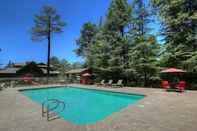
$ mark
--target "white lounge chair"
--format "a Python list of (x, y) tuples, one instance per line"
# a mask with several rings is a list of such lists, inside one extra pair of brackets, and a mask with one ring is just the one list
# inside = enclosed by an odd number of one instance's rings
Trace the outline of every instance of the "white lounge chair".
[(123, 80), (118, 80), (118, 82), (114, 84), (112, 84), (112, 87), (123, 87)]

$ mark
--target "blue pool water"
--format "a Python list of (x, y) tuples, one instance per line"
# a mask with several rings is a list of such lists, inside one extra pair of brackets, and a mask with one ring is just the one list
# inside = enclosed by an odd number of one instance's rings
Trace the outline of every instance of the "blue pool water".
[(130, 105), (134, 104), (145, 96), (141, 95), (129, 94), (120, 93), (116, 93), (107, 91), (102, 91), (85, 89), (69, 87), (65, 87), (67, 88), (49, 88), (45, 89), (27, 90), (22, 91), (24, 95), (25, 95), (30, 98), (34, 101), (40, 104), (44, 101), (48, 99), (57, 99), (65, 102), (66, 106), (65, 110), (57, 115), (59, 115), (59, 116), (65, 120), (78, 125), (91, 124), (93, 124), (99, 121), (104, 119), (108, 116), (115, 112), (117, 112), (126, 107)]

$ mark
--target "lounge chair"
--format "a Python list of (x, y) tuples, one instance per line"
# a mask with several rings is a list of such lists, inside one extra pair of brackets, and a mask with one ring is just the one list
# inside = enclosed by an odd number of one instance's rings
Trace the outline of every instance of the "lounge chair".
[(61, 79), (59, 82), (61, 84), (66, 84), (66, 80)]
[(108, 83), (105, 84), (105, 86), (112, 86), (113, 80), (109, 80)]
[(101, 82), (100, 83), (96, 83), (97, 86), (104, 85), (105, 85), (105, 80), (101, 80)]
[(10, 88), (14, 88), (16, 86), (17, 82), (18, 81), (10, 81)]
[(123, 80), (118, 80), (118, 82), (114, 84), (112, 84), (112, 87), (123, 87)]
[(6, 84), (5, 83), (1, 83), (0, 86), (0, 90), (1, 90), (6, 87)]

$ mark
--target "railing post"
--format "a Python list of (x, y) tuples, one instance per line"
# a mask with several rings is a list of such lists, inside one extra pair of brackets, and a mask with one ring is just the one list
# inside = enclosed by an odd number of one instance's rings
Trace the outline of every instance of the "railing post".
[(47, 121), (49, 121), (49, 104), (47, 104), (47, 112), (46, 110), (47, 114)]
[(45, 114), (44, 109), (44, 101), (42, 104), (42, 117), (44, 117), (44, 112)]

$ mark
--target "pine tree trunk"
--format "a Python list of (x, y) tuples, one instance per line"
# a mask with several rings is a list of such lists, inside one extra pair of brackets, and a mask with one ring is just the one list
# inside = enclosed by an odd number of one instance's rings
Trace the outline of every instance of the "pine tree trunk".
[(148, 86), (147, 85), (147, 75), (145, 69), (144, 71), (144, 87)]
[(49, 78), (50, 74), (50, 57), (51, 43), (51, 19), (49, 16), (48, 30), (48, 38), (47, 36), (48, 40), (48, 51), (47, 64), (47, 78)]
[(48, 39), (48, 51), (47, 64), (47, 78), (49, 78), (50, 74), (50, 55), (51, 41), (51, 36), (49, 34)]
[[(128, 59), (126, 55), (128, 54), (128, 47), (126, 47), (125, 43), (122, 48), (122, 52), (123, 54), (122, 58), (123, 60), (123, 64), (125, 66), (123, 66), (125, 70), (128, 66)], [(122, 38), (124, 38), (124, 27), (121, 27), (120, 30)]]

